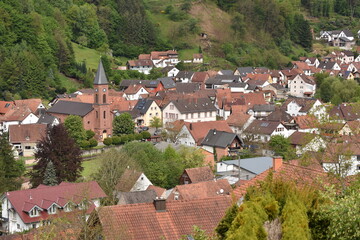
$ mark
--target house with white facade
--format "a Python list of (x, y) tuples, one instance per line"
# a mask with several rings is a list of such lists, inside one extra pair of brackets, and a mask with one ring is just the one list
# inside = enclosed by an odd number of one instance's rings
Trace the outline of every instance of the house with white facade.
[(35, 115), (36, 114), (31, 111), (31, 109), (26, 106), (22, 105), (23, 106), (14, 106), (5, 114), (1, 116), (0, 117), (0, 132), (8, 132), (9, 127), (10, 125), (29, 124), (33, 124), (38, 122), (39, 118), (39, 117)]
[(166, 74), (167, 77), (174, 77), (178, 74), (180, 70), (179, 71), (176, 67), (172, 66), (168, 66), (164, 68), (160, 71), (165, 74)]
[(190, 71), (179, 71), (175, 77), (175, 81), (177, 82), (186, 83), (190, 83), (194, 74), (194, 72)]
[(290, 129), (289, 131), (282, 123), (278, 122), (259, 120), (255, 120), (243, 131), (242, 136), (242, 137), (245, 141), (254, 142), (267, 142), (270, 140), (271, 136), (280, 135), (285, 136), (283, 137), (288, 138), (295, 130)]
[(178, 58), (178, 54), (176, 50), (169, 50), (165, 51), (153, 51), (149, 54), (140, 54), (138, 58), (140, 60), (151, 60), (156, 68), (163, 68), (167, 66), (174, 66), (178, 63), (180, 62)]
[(126, 192), (145, 191), (152, 184), (151, 182), (143, 172), (140, 172), (135, 170), (128, 167), (129, 168), (126, 168), (124, 172), (118, 181), (117, 185), (115, 187), (115, 193), (118, 192)]
[(321, 149), (325, 149), (326, 147), (326, 141), (322, 139), (319, 135), (311, 133), (308, 133), (296, 131), (297, 132), (292, 133), (289, 138), (288, 137), (290, 143), (295, 149), (296, 155), (300, 156), (307, 152), (317, 152)]
[(177, 141), (178, 144), (180, 144), (188, 146), (199, 146), (206, 135), (211, 129), (215, 129), (219, 131), (223, 131), (227, 132), (232, 133), (232, 131), (226, 121), (222, 120), (220, 121), (215, 121), (193, 122), (184, 122), (184, 124), (178, 134)]
[(95, 181), (91, 182), (73, 183), (63, 182), (56, 186), (39, 185), (37, 188), (31, 189), (6, 192), (0, 197), (1, 207), (0, 227), (2, 232), (9, 234), (26, 231), (36, 228), (49, 223), (52, 219), (60, 214), (68, 212), (81, 210), (88, 208), (86, 215), (89, 215), (94, 208), (100, 206), (100, 200), (107, 196)]
[(135, 85), (131, 85), (125, 90), (124, 91), (124, 97), (128, 100), (137, 100), (143, 97), (141, 96), (143, 95), (148, 95), (149, 93), (149, 92), (144, 86), (140, 85), (139, 85), (133, 84)]
[(313, 97), (316, 91), (316, 85), (315, 81), (311, 79), (307, 76), (303, 74), (300, 74), (291, 79), (288, 80), (289, 95), (299, 97)]
[(165, 126), (168, 122), (172, 122), (178, 120), (182, 120), (190, 122), (212, 121), (216, 121), (216, 114), (217, 110), (211, 100), (207, 98), (196, 98), (192, 99), (180, 99), (171, 101), (164, 107), (163, 112), (163, 123)]
[(126, 65), (127, 65), (127, 69), (130, 70), (138, 71), (138, 72), (146, 74), (150, 74), (150, 72), (154, 67), (154, 65), (152, 61), (150, 60), (129, 60)]
[(160, 121), (162, 117), (161, 110), (156, 101), (146, 98), (144, 99), (139, 99), (139, 100), (133, 109), (130, 113), (132, 116), (137, 126), (150, 126), (151, 120), (155, 118), (156, 117), (160, 119)]
[(196, 63), (203, 63), (203, 55), (201, 54), (193, 54), (193, 61), (191, 62)]
[(285, 110), (288, 114), (294, 117), (295, 116), (301, 116), (310, 114), (314, 116), (319, 120), (327, 119), (328, 115), (325, 107), (321, 101), (317, 99), (311, 98), (310, 98), (289, 97), (284, 103), (281, 107), (281, 109)]

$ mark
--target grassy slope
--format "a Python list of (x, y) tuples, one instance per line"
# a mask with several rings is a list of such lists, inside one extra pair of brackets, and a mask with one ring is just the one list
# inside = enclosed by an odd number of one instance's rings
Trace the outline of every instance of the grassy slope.
[(72, 43), (74, 52), (75, 54), (75, 58), (77, 62), (81, 62), (85, 60), (88, 68), (96, 70), (98, 66), (99, 61), (101, 54), (101, 53), (93, 49), (90, 49), (79, 45), (75, 43)]
[(61, 82), (61, 86), (66, 88), (67, 90), (67, 92), (71, 92), (75, 89), (76, 90), (82, 87), (82, 84), (77, 81), (74, 79), (69, 78), (62, 74), (59, 74), (60, 82)]

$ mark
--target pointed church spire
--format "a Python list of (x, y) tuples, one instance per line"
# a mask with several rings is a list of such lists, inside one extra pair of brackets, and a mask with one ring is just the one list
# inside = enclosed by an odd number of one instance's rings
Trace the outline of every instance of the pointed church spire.
[(103, 65), (101, 59), (100, 60), (97, 71), (93, 84), (96, 85), (104, 85), (108, 84), (108, 82), (105, 71), (103, 67)]

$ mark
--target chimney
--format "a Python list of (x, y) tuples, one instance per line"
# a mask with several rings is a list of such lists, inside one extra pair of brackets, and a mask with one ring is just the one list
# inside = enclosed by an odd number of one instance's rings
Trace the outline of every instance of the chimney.
[(282, 156), (274, 156), (273, 159), (273, 170), (276, 171), (280, 168), (281, 168), (282, 164), (283, 164), (283, 160)]
[(165, 212), (166, 210), (166, 199), (165, 199), (161, 197), (159, 198), (160, 197), (156, 197), (156, 199), (154, 201), (155, 210), (158, 212)]

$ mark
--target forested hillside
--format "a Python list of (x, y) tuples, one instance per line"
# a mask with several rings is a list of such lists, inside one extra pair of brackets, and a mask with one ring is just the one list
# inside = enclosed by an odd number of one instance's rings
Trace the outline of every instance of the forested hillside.
[[(34, 97), (51, 98), (57, 93), (62, 93), (69, 89), (64, 82), (65, 76), (77, 79), (82, 86), (90, 88), (93, 76), (85, 61), (75, 58), (73, 46), (94, 49), (100, 55), (106, 55), (110, 58), (105, 60), (105, 68), (110, 71), (110, 65), (125, 65), (124, 61), (118, 60), (135, 58), (141, 53), (146, 53), (152, 50), (178, 49), (181, 59), (191, 58), (193, 53), (204, 52), (206, 63), (210, 63), (202, 68), (232, 68), (236, 66), (265, 66), (273, 68), (287, 65), (292, 60), (312, 52), (312, 36), (311, 29), (320, 30), (346, 27), (355, 30), (359, 24), (360, 8), (355, 1), (338, 0), (334, 1), (322, 0), (282, 0), (178, 0), (57, 0), (2, 0), (0, 4), (0, 88), (2, 93), (0, 97), (7, 100)], [(125, 77), (114, 76), (110, 72), (110, 78), (116, 82)], [(207, 34), (207, 38), (201, 37), (201, 33)], [(99, 59), (92, 59), (92, 63)]]

